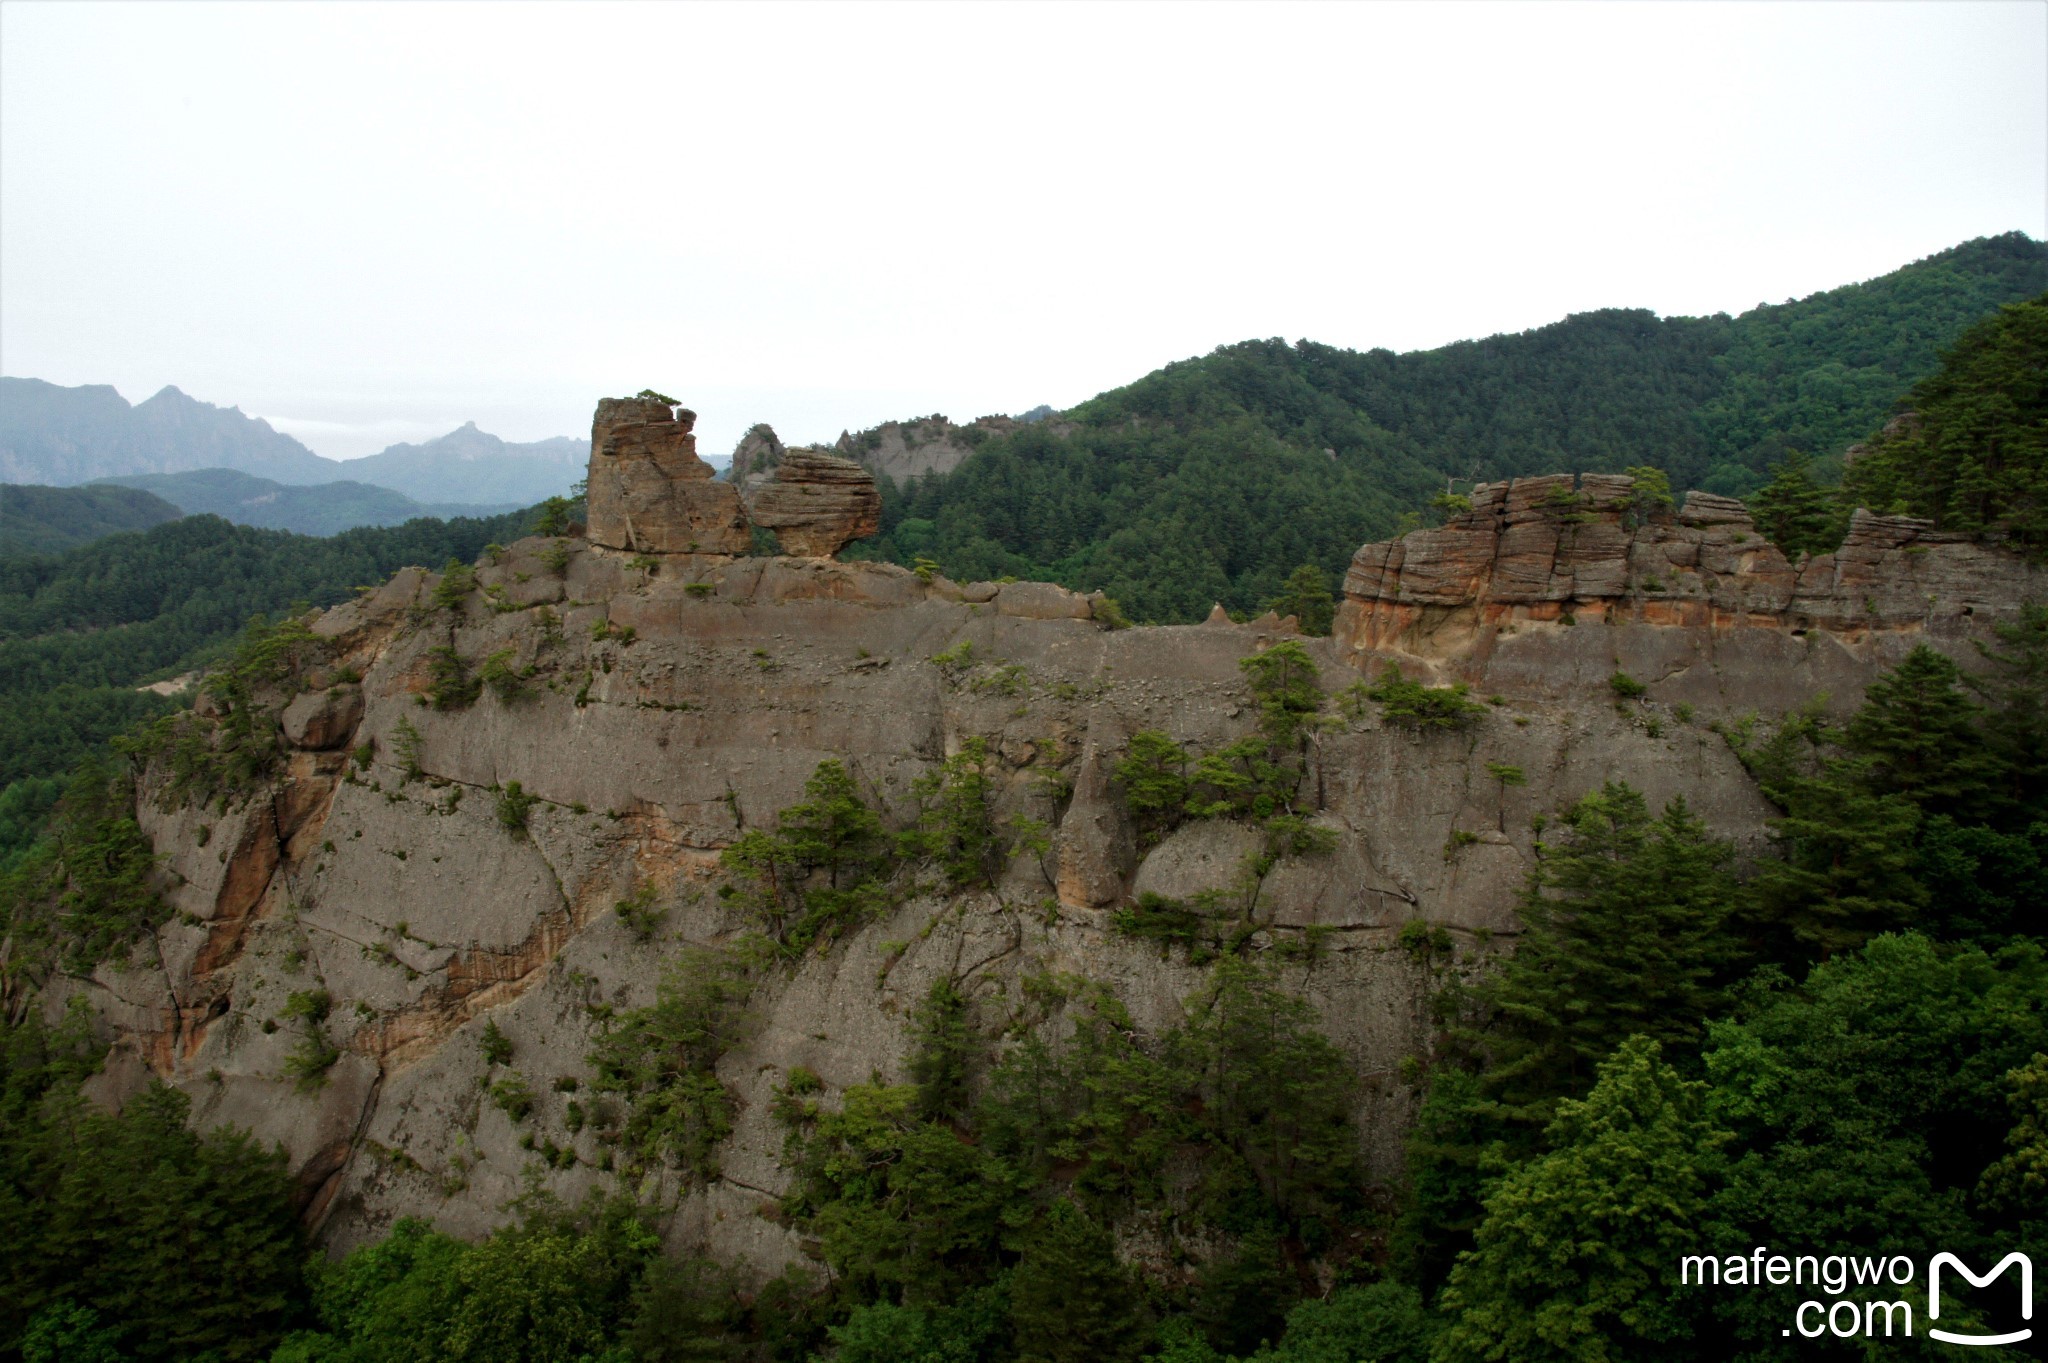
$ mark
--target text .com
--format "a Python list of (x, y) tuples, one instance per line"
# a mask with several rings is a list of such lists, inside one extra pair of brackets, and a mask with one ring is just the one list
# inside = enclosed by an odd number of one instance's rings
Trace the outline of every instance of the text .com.
[(1941, 1328), (1944, 1277), (1949, 1282), (1951, 1324), (1957, 1323), (1955, 1278), (1985, 1288), (2011, 1269), (2017, 1278), (2020, 1322), (2030, 1322), (2033, 1314), (2033, 1264), (2026, 1254), (2012, 1251), (1982, 1274), (1953, 1253), (1936, 1253), (1927, 1263), (1925, 1272), (1908, 1256), (1781, 1254), (1760, 1246), (1747, 1255), (1690, 1255), (1679, 1257), (1680, 1285), (1731, 1288), (1811, 1286), (1821, 1295), (1800, 1302), (1782, 1335), (1877, 1338), (1915, 1335), (1917, 1302), (1927, 1337), (1950, 1344), (1992, 1346), (2019, 1343), (2032, 1337), (2031, 1325), (1992, 1331), (1975, 1322), (1969, 1330)]

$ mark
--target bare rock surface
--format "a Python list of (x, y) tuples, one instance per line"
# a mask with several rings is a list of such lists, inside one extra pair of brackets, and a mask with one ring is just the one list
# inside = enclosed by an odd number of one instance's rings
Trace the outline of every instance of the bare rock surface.
[(1346, 576), (1335, 635), (1354, 656), (1391, 651), (1442, 664), (1476, 684), (1537, 686), (1555, 693), (1599, 688), (1616, 669), (1655, 683), (1658, 698), (1739, 708), (1746, 699), (1778, 707), (1825, 689), (1838, 704), (1857, 692), (1853, 678), (1876, 660), (1895, 661), (1921, 639), (1961, 639), (1984, 617), (2008, 614), (2048, 587), (2048, 575), (2011, 552), (1933, 530), (1928, 522), (1856, 511), (1840, 550), (1792, 563), (1758, 532), (1742, 502), (1695, 491), (1677, 509), (1644, 505), (1626, 475), (1532, 476), (1474, 488), (1470, 506), (1443, 527), (1361, 547)]
[(751, 548), (751, 535), (737, 487), (713, 480), (715, 471), (696, 454), (693, 413), (650, 398), (602, 399), (594, 415), (588, 489), (588, 537), (600, 545), (639, 552), (668, 553), (691, 552), (741, 554)]
[(754, 524), (775, 532), (785, 553), (808, 557), (831, 557), (849, 542), (875, 534), (880, 528), (880, 497), (872, 473), (853, 461), (810, 450), (786, 451), (775, 466), (773, 477), (750, 495), (746, 508)]
[(339, 746), (348, 740), (363, 712), (364, 702), (360, 686), (338, 685), (324, 691), (307, 693), (293, 699), (280, 716), (286, 740), (300, 749), (329, 749)]

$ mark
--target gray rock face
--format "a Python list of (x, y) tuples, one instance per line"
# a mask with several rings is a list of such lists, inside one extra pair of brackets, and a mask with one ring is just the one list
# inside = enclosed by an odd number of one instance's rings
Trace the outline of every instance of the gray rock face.
[(336, 686), (324, 691), (307, 693), (293, 699), (283, 711), (280, 720), (287, 741), (299, 748), (313, 750), (335, 748), (348, 740), (363, 713), (364, 703), (360, 686)]
[[(595, 1129), (571, 1119), (606, 1012), (650, 1003), (666, 962), (685, 946), (733, 941), (750, 923), (719, 894), (721, 849), (796, 801), (821, 760), (839, 758), (893, 826), (913, 817), (913, 783), (977, 737), (987, 742), (997, 821), (1028, 817), (1050, 830), (1046, 853), (1016, 856), (991, 892), (910, 894), (882, 917), (762, 978), (750, 1037), (719, 1064), (737, 1112), (714, 1179), (687, 1181), (673, 1169), (641, 1190), (677, 1207), (668, 1235), (771, 1274), (802, 1251), (767, 1205), (788, 1185), (773, 1092), (794, 1065), (812, 1068), (831, 1091), (903, 1070), (906, 1014), (938, 977), (957, 979), (991, 1027), (1040, 972), (1085, 974), (1117, 993), (1141, 1028), (1169, 1024), (1203, 976), (1184, 956), (1117, 932), (1116, 913), (1146, 889), (1183, 900), (1220, 890), (1253, 907), (1250, 946), (1318, 1007), (1325, 1030), (1367, 1076), (1358, 1111), (1368, 1169), (1393, 1178), (1416, 1094), (1391, 1076), (1431, 1042), (1427, 976), (1397, 944), (1413, 920), (1445, 928), (1469, 964), (1514, 939), (1517, 896), (1533, 857), (1532, 821), (1615, 779), (1635, 784), (1655, 807), (1681, 794), (1712, 830), (1761, 855), (1770, 810), (1706, 717), (1751, 709), (1771, 717), (1825, 688), (1843, 705), (1920, 639), (1969, 663), (1996, 606), (1964, 616), (1942, 589), (2011, 596), (1976, 550), (1870, 517), (1826, 574), (1884, 602), (1922, 595), (1918, 620), (1807, 630), (1638, 611), (1637, 550), (1724, 563), (1712, 592), (1780, 571), (1730, 507), (1696, 498), (1683, 515), (1581, 539), (1627, 492), (1611, 481), (1550, 481), (1489, 497), (1475, 522), (1361, 552), (1339, 637), (1302, 641), (1275, 622), (1103, 630), (1084, 597), (1042, 584), (957, 585), (883, 564), (677, 552), (646, 562), (599, 538), (520, 541), (478, 572), (479, 591), (454, 612), (434, 607), (435, 575), (412, 569), (314, 622), (362, 685), (297, 698), (285, 726), (295, 751), (271, 782), (224, 811), (140, 803), (177, 917), (123, 969), (49, 989), (46, 1007), (82, 989), (119, 1042), (97, 1091), (110, 1102), (154, 1074), (194, 1095), (196, 1122), (235, 1121), (285, 1145), (326, 1244), (343, 1250), (410, 1214), (468, 1236), (497, 1225), (528, 1171), (567, 1200), (611, 1179)], [(1134, 732), (1152, 728), (1209, 751), (1250, 733), (1258, 718), (1238, 660), (1286, 638), (1309, 648), (1330, 694), (1389, 659), (1483, 679), (1499, 698), (1470, 733), (1417, 735), (1364, 715), (1320, 734), (1294, 801), (1337, 845), (1261, 866), (1254, 829), (1223, 821), (1188, 823), (1141, 857), (1113, 773)], [(279, 1020), (291, 992), (316, 988), (333, 997), (325, 1035), (343, 1054), (323, 1087), (304, 1093), (284, 1077), (299, 1024)], [(523, 682), (456, 711), (421, 705), (440, 648), (471, 665), (504, 652)], [(688, 433), (641, 406), (599, 412), (614, 459), (677, 465)], [(516, 1123), (484, 1091), (514, 1073), (534, 1092), (533, 1112)], [(667, 914), (647, 941), (620, 921), (617, 904), (642, 892)], [(1651, 683), (1650, 699), (1622, 713), (1605, 690), (1617, 665)], [(497, 804), (511, 781), (535, 799), (522, 832), (506, 828)], [(492, 1022), (513, 1042), (510, 1067), (490, 1065), (477, 1040)], [(1559, 522), (1550, 490), (1563, 487), (1594, 520)], [(1283, 949), (1313, 928), (1321, 948), (1313, 964)], [(1528, 786), (1505, 791), (1487, 764), (1520, 766)], [(1567, 627), (1555, 615), (1579, 602), (1609, 603)], [(1810, 563), (1783, 587), (1786, 613), (1800, 596)]]

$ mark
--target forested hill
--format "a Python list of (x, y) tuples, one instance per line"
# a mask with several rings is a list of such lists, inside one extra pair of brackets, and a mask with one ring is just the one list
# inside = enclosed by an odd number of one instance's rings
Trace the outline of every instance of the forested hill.
[(1849, 444), (1868, 435), (1968, 326), (2003, 305), (2048, 292), (2048, 246), (2017, 233), (1969, 242), (1874, 280), (1731, 316), (1661, 318), (1640, 309), (1589, 312), (1537, 330), (1406, 354), (1349, 351), (1310, 342), (1248, 341), (1166, 367), (1051, 420), (987, 442), (958, 469), (886, 498), (883, 536), (864, 552), (906, 563), (927, 555), (958, 579), (1014, 574), (1111, 592), (1136, 619), (1196, 620), (1216, 601), (1250, 611), (1278, 593), (1290, 569), (1309, 561), (1337, 574), (1359, 543), (1386, 535), (1451, 479), (1486, 479), (1554, 471), (1615, 471), (1641, 463), (1664, 468), (1674, 485), (1741, 495), (1764, 483), (1772, 465), (1794, 450), (1815, 456), (1825, 474)]
[(181, 507), (141, 488), (107, 486), (51, 487), (0, 483), (0, 557), (57, 553), (118, 532), (143, 530), (184, 515)]

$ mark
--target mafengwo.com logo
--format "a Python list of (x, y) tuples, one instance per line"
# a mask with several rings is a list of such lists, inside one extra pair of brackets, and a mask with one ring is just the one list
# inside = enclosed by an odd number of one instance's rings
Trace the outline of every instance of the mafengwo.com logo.
[[(2033, 1263), (2026, 1254), (2012, 1251), (1981, 1274), (1952, 1252), (1935, 1253), (1922, 1270), (1909, 1256), (1783, 1255), (1759, 1246), (1746, 1256), (1680, 1256), (1680, 1285), (1729, 1288), (1812, 1287), (1816, 1295), (1798, 1303), (1781, 1334), (1809, 1338), (1911, 1338), (1919, 1327), (1928, 1338), (1952, 1345), (1997, 1346), (2021, 1343), (2033, 1338)], [(1957, 1307), (1958, 1280), (1980, 1289), (2003, 1281), (2017, 1290), (2017, 1321), (1990, 1322)], [(1945, 1281), (1949, 1305), (1948, 1328), (1942, 1326)], [(1916, 1315), (1916, 1301), (1924, 1308), (1924, 1315)], [(2003, 1280), (2009, 1271), (2018, 1281)]]

